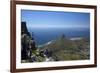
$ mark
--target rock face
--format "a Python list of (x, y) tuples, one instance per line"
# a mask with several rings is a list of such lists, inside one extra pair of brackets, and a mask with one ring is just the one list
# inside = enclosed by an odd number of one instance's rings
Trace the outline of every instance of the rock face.
[(21, 60), (26, 60), (31, 61), (32, 51), (35, 50), (36, 50), (35, 42), (33, 36), (32, 37), (30, 31), (29, 33), (26, 25), (26, 22), (21, 22)]
[(26, 24), (26, 22), (21, 22), (21, 34), (23, 35), (24, 34), (28, 34), (26, 35), (30, 36), (30, 32), (29, 34)]

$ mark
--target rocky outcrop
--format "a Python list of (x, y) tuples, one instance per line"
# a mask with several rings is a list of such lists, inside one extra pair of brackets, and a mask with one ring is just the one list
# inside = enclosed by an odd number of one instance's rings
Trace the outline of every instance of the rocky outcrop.
[(30, 32), (29, 33), (26, 25), (26, 22), (21, 22), (21, 60), (24, 60), (31, 61), (32, 51), (35, 50), (36, 50), (35, 42), (33, 37)]

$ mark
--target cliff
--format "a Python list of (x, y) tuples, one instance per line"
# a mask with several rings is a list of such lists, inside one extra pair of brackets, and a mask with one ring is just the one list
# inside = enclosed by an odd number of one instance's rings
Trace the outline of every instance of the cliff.
[(26, 25), (26, 22), (21, 22), (21, 58), (22, 60), (26, 60), (30, 62), (31, 61), (32, 51), (35, 50), (36, 50), (36, 48), (34, 39), (33, 35), (32, 37), (30, 31), (29, 33)]
[(26, 35), (30, 36), (30, 32), (29, 34), (26, 24), (26, 22), (21, 22), (21, 34), (23, 35), (24, 34), (28, 34)]

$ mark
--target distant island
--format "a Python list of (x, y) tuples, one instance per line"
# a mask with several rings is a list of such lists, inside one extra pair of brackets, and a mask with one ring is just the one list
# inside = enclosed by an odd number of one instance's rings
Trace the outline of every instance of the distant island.
[(34, 37), (35, 34), (28, 31), (26, 24), (26, 22), (21, 22), (21, 62), (24, 63), (33, 62), (31, 63), (36, 62), (47, 62), (58, 61), (62, 61), (77, 60), (85, 60), (90, 59), (90, 39), (85, 37), (78, 37), (70, 38), (66, 36), (66, 35), (62, 33), (62, 35), (61, 35), (55, 39), (54, 39), (43, 44), (37, 46), (37, 44)]

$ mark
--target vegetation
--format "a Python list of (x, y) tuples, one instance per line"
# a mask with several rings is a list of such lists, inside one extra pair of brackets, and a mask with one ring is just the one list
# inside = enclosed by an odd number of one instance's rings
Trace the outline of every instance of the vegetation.
[(88, 38), (84, 38), (73, 40), (72, 40), (69, 38), (68, 38), (63, 34), (58, 38), (52, 41), (50, 42), (52, 43), (46, 44), (40, 47), (36, 47), (36, 45), (33, 34), (34, 33), (30, 34), (32, 33), (28, 32), (26, 25), (26, 23), (24, 22), (22, 22), (21, 31), (21, 61), (22, 63), (31, 62), (38, 62), (53, 61), (60, 61), (75, 60), (85, 60), (90, 58), (90, 46), (89, 48), (90, 43), (89, 45), (90, 42)]
[(89, 51), (90, 53), (89, 47), (90, 49), (89, 44), (89, 40), (86, 38), (78, 40), (71, 40), (67, 38), (63, 35), (62, 36), (62, 37), (57, 39), (50, 44), (42, 47), (42, 49), (47, 49), (53, 52), (52, 54), (57, 56), (55, 57), (61, 61), (68, 60), (84, 60), (89, 59), (90, 55)]

